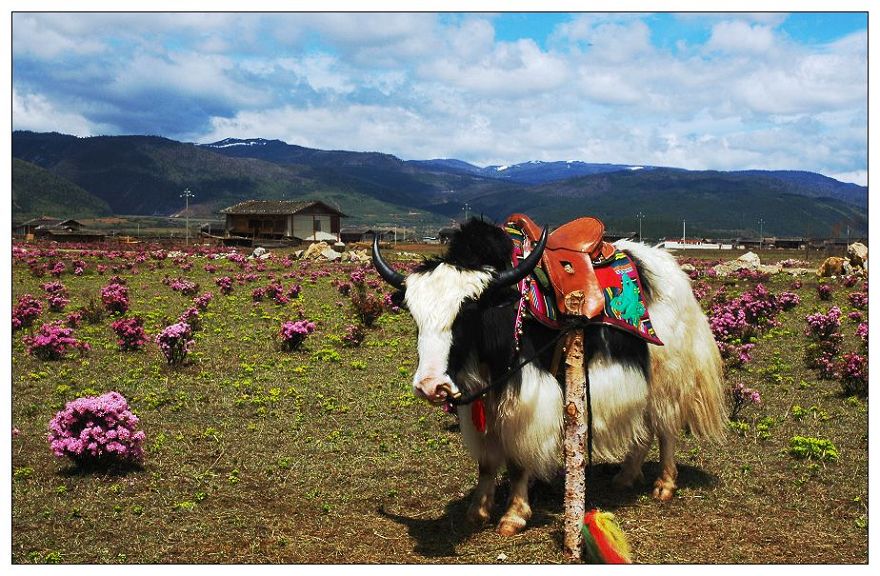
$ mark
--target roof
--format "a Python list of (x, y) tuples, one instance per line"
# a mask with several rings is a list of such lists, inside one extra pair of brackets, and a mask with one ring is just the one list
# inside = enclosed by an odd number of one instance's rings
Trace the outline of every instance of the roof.
[(22, 223), (22, 225), (31, 225), (35, 226), (44, 225), (53, 225), (61, 223), (61, 219), (53, 217), (47, 216), (41, 216), (27, 221)]
[(340, 211), (320, 201), (264, 200), (248, 200), (219, 211), (224, 214), (244, 214), (277, 215), (281, 214), (285, 215), (297, 213), (305, 209), (316, 205), (324, 209), (328, 212), (344, 216)]

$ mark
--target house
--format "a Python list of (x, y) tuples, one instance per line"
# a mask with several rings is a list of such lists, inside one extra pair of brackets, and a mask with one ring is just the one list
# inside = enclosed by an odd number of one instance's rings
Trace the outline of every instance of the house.
[(15, 234), (22, 236), (28, 239), (38, 238), (61, 242), (99, 242), (105, 240), (105, 234), (97, 232), (85, 230), (82, 223), (73, 219), (62, 220), (54, 217), (43, 216), (26, 221), (14, 229)]
[(225, 215), (225, 233), (227, 237), (272, 240), (316, 241), (340, 241), (340, 220), (347, 215), (320, 201), (248, 200), (219, 211)]

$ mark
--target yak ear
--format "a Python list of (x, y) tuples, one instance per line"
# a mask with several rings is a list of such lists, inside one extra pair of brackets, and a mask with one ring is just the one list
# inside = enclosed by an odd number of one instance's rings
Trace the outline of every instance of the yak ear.
[(405, 298), (405, 290), (395, 290), (391, 295), (391, 300), (392, 304), (402, 309), (406, 309)]

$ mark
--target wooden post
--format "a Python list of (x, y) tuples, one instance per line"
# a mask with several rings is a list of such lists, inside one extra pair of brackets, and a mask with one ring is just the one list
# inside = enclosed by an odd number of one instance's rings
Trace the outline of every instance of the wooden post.
[(582, 328), (567, 334), (565, 348), (565, 390), (564, 435), (565, 486), (564, 505), (564, 556), (568, 562), (580, 562), (582, 557), (583, 539), (581, 528), (585, 512), (585, 445), (587, 428), (585, 421), (585, 374), (583, 340), (584, 336)]

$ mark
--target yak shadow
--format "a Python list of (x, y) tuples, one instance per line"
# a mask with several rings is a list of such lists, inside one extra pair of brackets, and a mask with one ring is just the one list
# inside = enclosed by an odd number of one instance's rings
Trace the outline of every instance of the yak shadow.
[[(473, 525), (467, 520), (466, 515), (474, 490), (462, 497), (454, 498), (445, 505), (442, 516), (435, 518), (423, 518), (390, 512), (382, 506), (377, 510), (380, 515), (407, 528), (409, 535), (415, 542), (414, 552), (423, 556), (432, 558), (455, 557), (457, 546), (478, 532), (494, 529), (505, 511), (510, 492), (509, 482), (505, 479), (497, 486), (492, 514), (487, 524), (480, 526)], [(656, 462), (647, 462), (641, 467), (646, 481), (627, 489), (613, 487), (612, 479), (620, 469), (620, 464), (595, 464), (587, 473), (586, 509), (598, 508), (613, 512), (635, 503), (643, 496), (652, 492), (654, 480), (660, 472), (660, 464)], [(565, 489), (564, 477), (561, 473), (549, 482), (536, 481), (529, 489), (530, 501), (533, 514), (527, 527), (544, 527), (558, 522), (562, 514)], [(679, 464), (678, 487), (689, 489), (711, 487), (717, 484), (717, 477), (695, 467)], [(564, 535), (561, 527), (550, 535), (559, 547), (563, 546)]]

